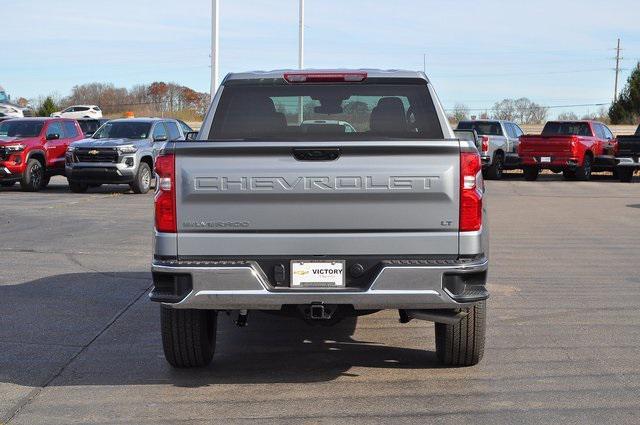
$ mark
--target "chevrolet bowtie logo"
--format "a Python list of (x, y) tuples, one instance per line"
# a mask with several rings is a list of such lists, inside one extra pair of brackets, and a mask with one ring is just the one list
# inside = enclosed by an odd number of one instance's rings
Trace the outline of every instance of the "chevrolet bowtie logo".
[(99, 152), (98, 150), (91, 150), (87, 152), (89, 153), (88, 154), (92, 155), (96, 155), (100, 153)]

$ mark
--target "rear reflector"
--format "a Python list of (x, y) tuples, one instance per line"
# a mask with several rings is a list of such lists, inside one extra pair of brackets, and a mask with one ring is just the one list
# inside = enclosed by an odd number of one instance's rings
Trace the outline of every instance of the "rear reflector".
[(482, 169), (480, 156), (476, 153), (462, 152), (460, 156), (460, 231), (463, 232), (480, 230), (482, 226), (482, 202), (484, 187), (482, 176)]
[(329, 82), (363, 82), (367, 77), (367, 72), (333, 73), (294, 72), (296, 73), (284, 73), (284, 79), (290, 83), (306, 83)]
[(157, 156), (155, 164), (155, 171), (157, 175), (157, 187), (154, 200), (155, 208), (155, 227), (158, 232), (169, 233), (177, 233), (176, 208), (175, 169), (175, 157), (173, 153)]

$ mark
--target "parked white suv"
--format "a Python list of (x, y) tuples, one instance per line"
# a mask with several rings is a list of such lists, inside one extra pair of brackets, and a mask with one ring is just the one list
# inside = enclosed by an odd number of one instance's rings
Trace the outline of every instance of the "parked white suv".
[(94, 105), (75, 105), (67, 108), (61, 111), (52, 113), (50, 117), (72, 118), (70, 119), (102, 118), (102, 111), (98, 106)]
[(9, 104), (0, 104), (0, 116), (15, 118), (23, 118), (24, 114), (22, 108)]

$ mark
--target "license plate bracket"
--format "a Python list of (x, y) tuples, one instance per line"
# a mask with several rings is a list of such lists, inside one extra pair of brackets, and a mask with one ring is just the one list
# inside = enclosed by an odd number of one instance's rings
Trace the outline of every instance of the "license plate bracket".
[(295, 260), (290, 262), (290, 287), (300, 289), (317, 289), (345, 288), (345, 260)]

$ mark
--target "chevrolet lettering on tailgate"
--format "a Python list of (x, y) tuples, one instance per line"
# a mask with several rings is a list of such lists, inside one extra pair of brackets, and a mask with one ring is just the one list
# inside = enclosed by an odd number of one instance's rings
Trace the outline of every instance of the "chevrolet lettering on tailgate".
[(226, 191), (230, 192), (237, 191), (321, 191), (344, 190), (383, 191), (401, 190), (412, 191), (429, 190), (440, 177), (434, 176), (391, 176), (387, 177), (373, 176), (340, 176), (334, 177), (330, 176), (270, 177), (262, 176), (258, 177), (236, 176), (216, 176), (214, 177), (196, 177), (194, 181), (196, 190)]

